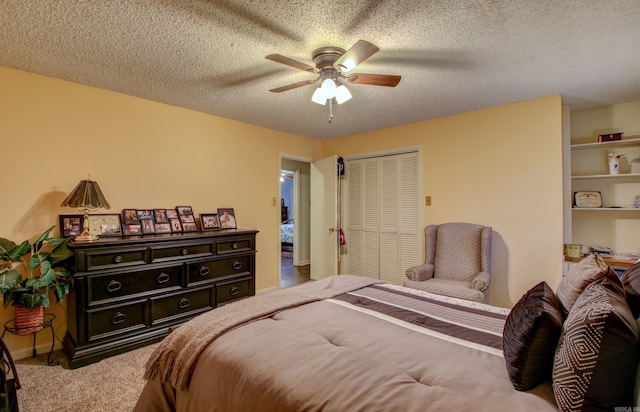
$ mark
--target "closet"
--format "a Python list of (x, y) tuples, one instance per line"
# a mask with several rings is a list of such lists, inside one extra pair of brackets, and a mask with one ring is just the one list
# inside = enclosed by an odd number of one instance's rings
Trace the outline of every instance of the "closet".
[(401, 284), (405, 280), (404, 271), (410, 266), (421, 263), (422, 255), (422, 232), (420, 214), (420, 155), (418, 151), (412, 151), (407, 153), (384, 155), (346, 160), (346, 171), (344, 197), (342, 212), (342, 222), (346, 237), (346, 244), (343, 248), (341, 258), (341, 272), (377, 278), (395, 284)]

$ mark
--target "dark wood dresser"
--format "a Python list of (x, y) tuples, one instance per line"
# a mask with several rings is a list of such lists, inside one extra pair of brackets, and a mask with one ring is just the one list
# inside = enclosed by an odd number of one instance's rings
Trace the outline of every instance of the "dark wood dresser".
[(184, 322), (197, 315), (229, 302), (255, 295), (255, 244), (256, 230), (233, 229), (211, 232), (156, 235), (115, 238), (104, 237), (94, 242), (70, 242), (69, 247), (73, 252), (74, 291), (67, 297), (67, 332), (63, 341), (63, 346), (72, 369), (161, 340), (168, 334), (169, 328)]

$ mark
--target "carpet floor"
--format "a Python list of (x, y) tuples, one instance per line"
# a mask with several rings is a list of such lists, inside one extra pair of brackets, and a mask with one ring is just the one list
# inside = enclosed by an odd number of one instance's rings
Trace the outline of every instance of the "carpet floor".
[(17, 391), (20, 412), (77, 412), (84, 411), (99, 412), (132, 411), (145, 383), (143, 376), (147, 359), (157, 344), (153, 344), (148, 346), (108, 358), (96, 363), (72, 370), (68, 368), (66, 357), (61, 351), (55, 351), (51, 357), (60, 361), (60, 365), (46, 366), (46, 354), (39, 355), (35, 358), (26, 358), (16, 362), (17, 372), (22, 388)]

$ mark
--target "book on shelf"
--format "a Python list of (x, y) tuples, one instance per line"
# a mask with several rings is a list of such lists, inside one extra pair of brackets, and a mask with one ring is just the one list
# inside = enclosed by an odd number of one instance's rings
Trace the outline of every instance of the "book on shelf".
[(623, 140), (624, 138), (624, 133), (620, 132), (618, 133), (602, 134), (598, 135), (598, 142), (608, 142), (612, 141)]

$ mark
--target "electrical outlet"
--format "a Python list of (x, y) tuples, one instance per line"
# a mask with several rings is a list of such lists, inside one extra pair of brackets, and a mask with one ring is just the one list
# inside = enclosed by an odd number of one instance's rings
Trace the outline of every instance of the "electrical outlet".
[(425, 199), (425, 205), (427, 206), (431, 206), (431, 196), (426, 196)]

